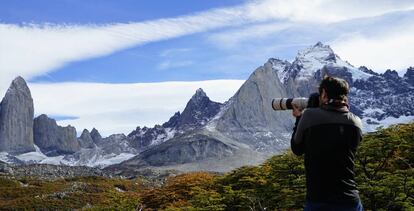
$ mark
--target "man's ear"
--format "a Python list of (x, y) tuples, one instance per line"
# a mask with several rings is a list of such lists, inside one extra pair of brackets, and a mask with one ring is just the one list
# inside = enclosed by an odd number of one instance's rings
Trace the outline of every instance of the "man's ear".
[(326, 97), (326, 91), (323, 87), (321, 90), (320, 96), (321, 95), (322, 98)]
[(329, 99), (328, 98), (326, 90), (323, 88), (321, 89), (320, 98), (323, 104), (325, 101), (325, 100)]

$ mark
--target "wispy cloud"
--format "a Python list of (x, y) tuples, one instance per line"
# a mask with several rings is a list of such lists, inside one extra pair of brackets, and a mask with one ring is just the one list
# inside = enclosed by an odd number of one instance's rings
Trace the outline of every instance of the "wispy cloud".
[(217, 46), (221, 48), (231, 48), (239, 46), (243, 42), (260, 39), (273, 34), (279, 32), (292, 26), (294, 24), (275, 22), (277, 23), (266, 23), (262, 24), (262, 23), (250, 25), (251, 26), (241, 27), (241, 29), (231, 29), (225, 32), (217, 33), (211, 34), (213, 35), (208, 36), (208, 40), (213, 43)]
[(163, 51), (160, 53), (160, 57), (167, 57), (179, 55), (185, 53), (191, 52), (194, 49), (188, 48), (171, 48), (173, 49), (168, 49)]
[(247, 26), (241, 26), (234, 29), (223, 30), (207, 35), (207, 41), (214, 44), (218, 48), (222, 48), (234, 54), (239, 54), (247, 59), (259, 56), (262, 58), (273, 57), (277, 57), (285, 59), (293, 59), (298, 49), (314, 44), (319, 41), (329, 44), (340, 57), (345, 60), (356, 66), (364, 65), (378, 72), (383, 72), (387, 69), (405, 70), (407, 68), (414, 65), (414, 58), (412, 53), (414, 44), (414, 36), (412, 36), (414, 29), (414, 10), (393, 12), (377, 16), (353, 19), (349, 20), (331, 23), (322, 23), (316, 24), (291, 22), (285, 23), (278, 21), (273, 23), (259, 24), (250, 24)]
[(247, 20), (242, 17), (241, 11), (234, 8), (228, 9), (217, 9), (192, 15), (137, 23), (121, 24), (111, 24), (102, 26), (90, 25), (83, 26), (77, 25), (24, 25), (0, 24), (0, 83), (3, 87), (0, 87), (1, 94), (4, 94), (5, 84), (9, 83), (15, 76), (20, 75), (26, 78), (29, 78), (46, 73), (62, 66), (69, 62), (83, 60), (107, 55), (123, 49), (138, 45), (172, 38), (213, 29), (219, 27), (242, 23)]
[(374, 36), (368, 36), (361, 34), (349, 34), (339, 38), (332, 43), (333, 49), (343, 58), (351, 62), (357, 66), (366, 66), (380, 72), (383, 72), (387, 69), (405, 70), (407, 68), (414, 65), (414, 56), (413, 52), (414, 48), (414, 24), (401, 30), (381, 33)]
[(36, 115), (45, 114), (52, 116), (77, 117), (75, 118), (58, 121), (59, 124), (64, 125), (69, 124), (75, 126), (79, 132), (85, 128), (91, 129), (93, 126), (100, 130), (103, 134), (108, 135), (115, 133), (128, 133), (138, 126), (152, 126), (155, 124), (161, 124), (166, 121), (177, 111), (182, 111), (188, 101), (198, 88), (202, 88), (212, 100), (220, 102), (226, 101), (234, 94), (244, 81), (242, 80), (213, 80), (211, 81), (178, 82), (124, 84), (79, 83), (30, 83), (29, 86), (32, 92), (35, 108)]
[(292, 0), (288, 1), (282, 0), (263, 0), (261, 1), (253, 1), (253, 3), (247, 5), (246, 16), (252, 19), (259, 20), (266, 20), (273, 19), (286, 20), (296, 22), (321, 23), (332, 23), (356, 18), (371, 17), (397, 11), (405, 11), (414, 9), (414, 3), (410, 0), (393, 1), (385, 0), (367, 0), (363, 1), (357, 0), (315, 0), (311, 1), (307, 0)]
[(190, 60), (180, 61), (174, 60), (168, 60), (161, 62), (158, 67), (160, 70), (164, 70), (174, 68), (184, 67), (189, 66), (193, 64), (194, 64), (194, 62)]
[(293, 0), (289, 1), (281, 0), (256, 0), (234, 7), (213, 9), (198, 13), (171, 18), (161, 19), (136, 23), (99, 25), (24, 25), (0, 24), (0, 94), (3, 94), (8, 83), (17, 75), (21, 75), (28, 79), (43, 74), (60, 67), (69, 62), (83, 60), (111, 54), (117, 51), (150, 42), (158, 41), (206, 31), (223, 27), (231, 27), (243, 24), (275, 20), (294, 22), (329, 23), (355, 18), (379, 15), (392, 11), (407, 10), (414, 7), (414, 2), (406, 0), (399, 1), (379, 0), (360, 1), (356, 0), (345, 1), (321, 0), (310, 1), (306, 0)]

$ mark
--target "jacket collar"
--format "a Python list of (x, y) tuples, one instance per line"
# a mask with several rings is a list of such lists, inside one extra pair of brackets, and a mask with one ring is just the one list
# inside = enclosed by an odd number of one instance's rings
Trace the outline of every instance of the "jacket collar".
[(338, 100), (330, 99), (328, 102), (328, 103), (322, 105), (321, 108), (326, 110), (335, 111), (343, 113), (345, 113), (349, 112), (349, 106), (346, 100)]

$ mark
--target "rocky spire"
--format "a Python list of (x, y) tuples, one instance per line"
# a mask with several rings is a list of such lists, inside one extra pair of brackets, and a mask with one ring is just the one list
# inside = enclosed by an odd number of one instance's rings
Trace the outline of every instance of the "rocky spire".
[(102, 139), (102, 137), (98, 130), (95, 128), (93, 128), (90, 133), (91, 137), (94, 142), (95, 143), (99, 143)]
[(403, 77), (407, 82), (409, 84), (412, 86), (414, 86), (414, 67), (410, 67), (410, 69), (409, 67)]
[(83, 148), (93, 148), (95, 145), (90, 133), (87, 129), (84, 129), (79, 139), (80, 146)]
[(10, 153), (17, 154), (31, 151), (35, 151), (33, 137), (33, 121), (34, 111), (33, 100), (29, 89), (24, 79), (20, 76), (13, 80), (1, 103), (0, 107), (0, 151), (6, 151)]
[(180, 118), (180, 114), (181, 115), (179, 111), (177, 112), (170, 118), (168, 122), (165, 122), (162, 126), (165, 128), (173, 128), (173, 127), (177, 126), (178, 122)]
[(202, 99), (207, 97), (208, 98), (206, 94), (202, 88), (198, 88), (196, 91), (196, 93), (192, 96), (191, 100), (195, 101), (199, 101), (202, 100)]
[(218, 113), (222, 105), (223, 104), (211, 101), (204, 91), (200, 87), (189, 101), (186, 106), (184, 110), (180, 116), (178, 124), (181, 127), (188, 127), (186, 126), (195, 127), (204, 125), (207, 121)]

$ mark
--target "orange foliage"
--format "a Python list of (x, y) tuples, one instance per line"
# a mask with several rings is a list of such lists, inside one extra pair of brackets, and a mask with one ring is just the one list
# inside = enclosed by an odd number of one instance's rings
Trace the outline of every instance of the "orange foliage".
[(207, 188), (213, 185), (214, 177), (215, 176), (208, 173), (202, 172), (195, 172), (193, 173), (184, 174), (169, 178), (164, 186), (160, 188), (151, 189), (143, 191), (141, 198), (142, 202), (148, 210), (156, 210), (175, 207), (180, 207), (184, 206), (189, 205), (188, 201), (192, 198), (195, 193), (194, 190), (196, 188)]

